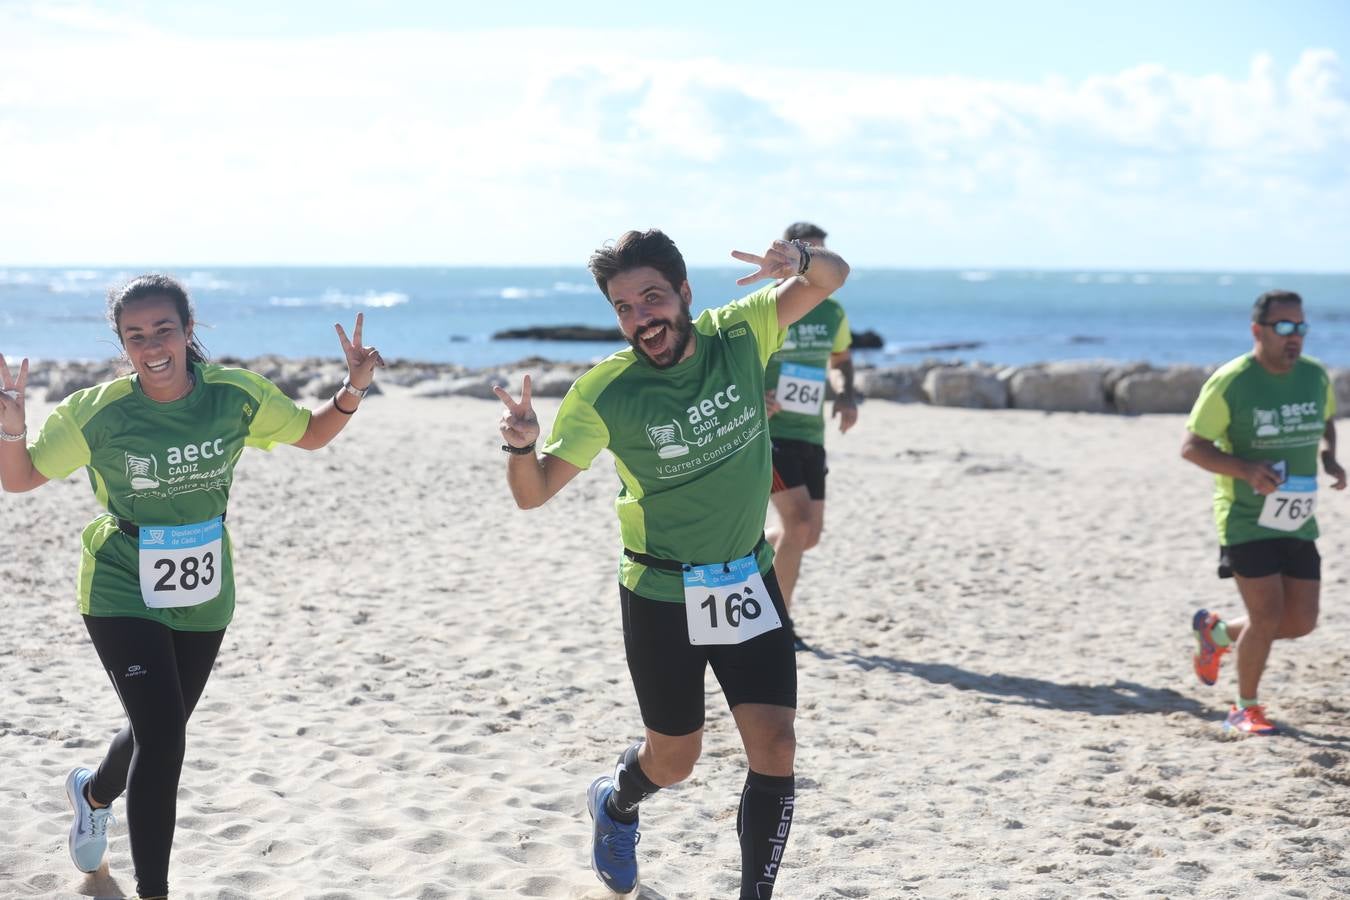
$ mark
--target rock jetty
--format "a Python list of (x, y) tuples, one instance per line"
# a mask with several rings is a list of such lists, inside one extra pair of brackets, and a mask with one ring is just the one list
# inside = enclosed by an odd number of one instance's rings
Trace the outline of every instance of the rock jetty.
[[(1140, 414), (1188, 412), (1213, 367), (1183, 366), (1157, 367), (1149, 364), (1102, 361), (1070, 361), (1003, 367), (988, 364), (929, 360), (917, 364), (857, 369), (857, 385), (864, 399), (982, 409), (1021, 409), (1056, 412)], [(531, 375), (534, 396), (560, 398), (589, 365), (532, 357), (512, 363), (475, 369), (453, 364), (396, 360), (378, 374), (372, 396), (385, 389), (406, 391), (421, 397), (466, 396), (493, 399), (492, 387), (499, 385), (518, 391), (525, 374)], [(247, 360), (224, 356), (215, 361), (251, 369), (275, 382), (290, 398), (309, 400), (332, 396), (345, 374), (345, 365), (336, 359), (264, 357)], [(38, 363), (31, 368), (29, 383), (35, 397), (40, 390), (51, 403), (75, 391), (116, 377), (126, 370), (117, 362)], [(1350, 415), (1350, 368), (1332, 371), (1340, 416)]]

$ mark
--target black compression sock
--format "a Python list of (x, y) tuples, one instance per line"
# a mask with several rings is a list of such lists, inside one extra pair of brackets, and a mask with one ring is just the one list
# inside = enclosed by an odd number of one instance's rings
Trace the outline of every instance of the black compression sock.
[(749, 771), (738, 810), (737, 827), (742, 853), (741, 900), (769, 900), (772, 895), (792, 821), (795, 803), (795, 776), (771, 776)]
[(658, 786), (651, 782), (643, 772), (638, 762), (638, 754), (644, 742), (638, 741), (625, 750), (620, 756), (616, 766), (614, 777), (614, 789), (606, 805), (606, 810), (612, 818), (625, 824), (632, 824), (638, 820), (638, 804), (659, 790)]

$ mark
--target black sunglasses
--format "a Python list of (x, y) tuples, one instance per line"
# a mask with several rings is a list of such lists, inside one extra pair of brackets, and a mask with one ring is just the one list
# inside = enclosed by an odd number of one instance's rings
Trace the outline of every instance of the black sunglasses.
[(1274, 330), (1275, 334), (1279, 336), (1288, 336), (1295, 335), (1302, 336), (1306, 335), (1309, 329), (1309, 324), (1306, 322), (1296, 322), (1289, 320), (1280, 320), (1273, 322), (1260, 322), (1259, 324), (1270, 327)]

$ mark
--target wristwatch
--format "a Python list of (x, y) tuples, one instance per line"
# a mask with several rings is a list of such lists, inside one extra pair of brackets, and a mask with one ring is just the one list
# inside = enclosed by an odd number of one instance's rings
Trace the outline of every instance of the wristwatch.
[(358, 389), (353, 386), (348, 378), (344, 380), (341, 386), (341, 391), (350, 394), (359, 399), (365, 397), (369, 390), (369, 386), (365, 389)]

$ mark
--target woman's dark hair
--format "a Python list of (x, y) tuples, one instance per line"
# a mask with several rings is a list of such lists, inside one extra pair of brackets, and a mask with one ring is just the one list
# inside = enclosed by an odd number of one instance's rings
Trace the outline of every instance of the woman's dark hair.
[(687, 269), (682, 256), (673, 241), (657, 228), (641, 232), (630, 230), (614, 241), (596, 250), (589, 259), (588, 266), (600, 290), (609, 298), (608, 283), (612, 277), (633, 269), (645, 267), (655, 268), (670, 284), (673, 290), (678, 291), (687, 280)]
[[(184, 287), (172, 277), (160, 274), (141, 275), (126, 284), (109, 290), (107, 305), (107, 317), (121, 344), (120, 317), (126, 305), (143, 299), (162, 298), (174, 302), (184, 331), (195, 317), (192, 303)], [(189, 363), (204, 363), (208, 359), (205, 349), (195, 334), (188, 340), (187, 354)]]

